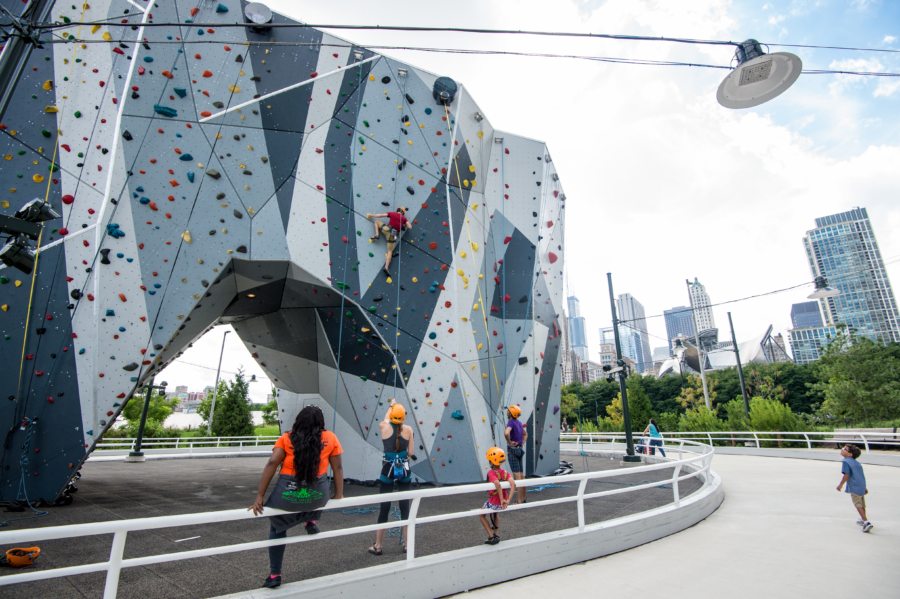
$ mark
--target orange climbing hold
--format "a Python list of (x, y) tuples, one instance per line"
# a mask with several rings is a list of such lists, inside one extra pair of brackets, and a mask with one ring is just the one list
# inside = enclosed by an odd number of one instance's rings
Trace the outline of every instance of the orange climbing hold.
[(122, 302), (127, 302), (126, 296), (122, 293), (117, 294)]
[(203, 111), (200, 113), (202, 117), (209, 117), (213, 114), (209, 111)]
[(156, 206), (155, 202), (151, 201), (148, 205), (152, 211), (158, 211), (158, 207)]
[(173, 80), (174, 76), (169, 70), (163, 70), (161, 74), (166, 77)]
[(205, 78), (209, 78), (213, 76), (213, 74), (212, 72), (208, 70), (204, 70), (202, 74), (203, 77)]
[(172, 187), (176, 187), (180, 185), (179, 184), (176, 180), (173, 179), (168, 182), (170, 183)]

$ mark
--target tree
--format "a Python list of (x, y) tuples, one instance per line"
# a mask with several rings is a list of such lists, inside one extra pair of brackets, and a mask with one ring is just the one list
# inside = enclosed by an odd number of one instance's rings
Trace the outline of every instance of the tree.
[[(697, 374), (692, 374), (685, 378), (685, 387), (682, 389), (678, 399), (682, 406), (688, 410), (695, 409), (699, 406), (705, 406), (705, 398), (703, 390), (701, 377)], [(716, 390), (717, 382), (714, 378), (707, 377), (707, 384), (710, 400), (710, 404), (714, 407), (718, 394)]]
[[(278, 412), (277, 399), (273, 399), (262, 408), (262, 417), (265, 425), (271, 427), (278, 425)], [(277, 397), (277, 391), (273, 386), (273, 397)]]
[[(250, 436), (255, 431), (252, 422), (251, 406), (248, 396), (248, 384), (244, 379), (243, 369), (239, 369), (233, 382), (229, 384), (224, 381), (220, 381), (217, 393), (215, 411), (212, 423), (212, 434), (217, 437), (230, 436)], [(203, 426), (207, 426), (213, 398), (213, 394), (208, 394), (197, 410), (205, 420)]]
[(626, 382), (626, 387), (628, 399), (630, 422), (631, 420), (632, 431), (640, 432), (645, 429), (653, 415), (650, 399), (643, 386), (645, 377), (637, 376), (630, 376)]
[(894, 342), (884, 345), (848, 332), (845, 325), (838, 325), (836, 335), (816, 365), (819, 382), (812, 384), (813, 389), (820, 391), (824, 397), (820, 413), (841, 418), (846, 422), (861, 423), (896, 418), (900, 413), (900, 344)]
[[(151, 394), (147, 416), (148, 420), (154, 420), (161, 423), (173, 412), (174, 408), (180, 402), (176, 397), (170, 398), (158, 395), (155, 390)], [(146, 398), (144, 392), (131, 398), (122, 410), (122, 415), (128, 422), (130, 426), (135, 426), (139, 423)]]

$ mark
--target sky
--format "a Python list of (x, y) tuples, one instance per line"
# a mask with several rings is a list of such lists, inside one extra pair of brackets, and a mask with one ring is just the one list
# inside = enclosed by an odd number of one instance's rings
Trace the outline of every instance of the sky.
[[(649, 317), (689, 302), (684, 280), (698, 278), (716, 303), (799, 285), (812, 280), (801, 240), (816, 218), (860, 206), (867, 209), (885, 261), (900, 255), (900, 78), (804, 74), (786, 93), (759, 107), (741, 110), (723, 109), (714, 97), (725, 70), (690, 67), (625, 65), (575, 59), (448, 54), (386, 49), (385, 54), (463, 83), (496, 128), (547, 142), (567, 196), (566, 267), (569, 290), (579, 297), (593, 357), (599, 354), (599, 328), (611, 324), (606, 273), (612, 273), (615, 293), (630, 293), (642, 302)], [(526, 0), (458, 1), (454, 3), (344, 0), (340, 3), (267, 0), (269, 8), (308, 23), (457, 27), (582, 32), (739, 41), (752, 37), (768, 45), (769, 52), (789, 51), (801, 57), (804, 68), (900, 73), (900, 54), (876, 51), (900, 48), (900, 3), (892, 0), (693, 1), (619, 0)], [(734, 52), (729, 46), (531, 36), (331, 30), (333, 34), (364, 45), (418, 46), (553, 53), (728, 65)], [(790, 328), (790, 304), (806, 300), (813, 285), (713, 309), (721, 332), (730, 309), (739, 341), (758, 335), (770, 324), (780, 333)], [(170, 385), (187, 384), (193, 391), (213, 383), (224, 327), (217, 327), (164, 371)], [(234, 334), (229, 334), (222, 369), (232, 373), (241, 367), (261, 380), (251, 386), (251, 397), (261, 402), (272, 387)], [(663, 318), (648, 318), (651, 348), (667, 345)], [(854, 47), (865, 51), (790, 48), (778, 44)], [(900, 262), (886, 267), (893, 284), (900, 284)]]

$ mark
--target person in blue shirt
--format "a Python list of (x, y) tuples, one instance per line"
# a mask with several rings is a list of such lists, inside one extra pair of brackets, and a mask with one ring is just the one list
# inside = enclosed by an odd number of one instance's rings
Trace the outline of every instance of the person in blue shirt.
[[(526, 445), (528, 438), (528, 431), (519, 420), (522, 412), (518, 405), (510, 405), (507, 410), (508, 422), (504, 432), (504, 436), (507, 442), (507, 450), (508, 462), (515, 481), (524, 479), (524, 470), (523, 465)], [(526, 503), (525, 487), (518, 487), (518, 503)]]
[(662, 447), (663, 443), (662, 435), (660, 433), (659, 428), (654, 419), (651, 419), (643, 434), (650, 434), (650, 454), (655, 456), (655, 447), (659, 447), (662, 456), (666, 457), (665, 451)]
[(854, 506), (861, 517), (857, 520), (857, 524), (863, 526), (862, 531), (867, 534), (873, 527), (872, 523), (867, 520), (865, 498), (868, 493), (863, 467), (857, 460), (861, 453), (860, 449), (854, 445), (849, 444), (842, 447), (840, 453), (843, 458), (842, 463), (842, 470), (843, 476), (836, 490), (840, 492), (846, 483), (846, 492), (850, 494)]

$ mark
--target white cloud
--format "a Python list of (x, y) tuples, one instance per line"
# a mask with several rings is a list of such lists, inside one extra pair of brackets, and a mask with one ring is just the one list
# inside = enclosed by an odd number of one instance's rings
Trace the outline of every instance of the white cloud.
[(873, 94), (874, 97), (891, 97), (900, 90), (900, 81), (896, 80), (885, 80), (880, 81)]
[(770, 5), (768, 4), (766, 4), (762, 6), (762, 10), (768, 10), (770, 7)]
[(883, 40), (884, 45), (885, 44), (891, 44), (896, 41), (897, 38), (895, 36), (887, 35), (886, 35)]
[[(879, 72), (884, 71), (884, 66), (876, 59), (846, 59), (844, 60), (834, 60), (829, 66), (829, 70), (853, 72)], [(838, 95), (846, 89), (851, 88), (857, 88), (866, 85), (868, 81), (866, 77), (858, 75), (851, 75), (839, 74), (834, 76), (834, 80), (829, 85), (831, 95)]]
[(778, 16), (773, 16), (769, 18), (768, 23), (772, 25), (777, 25), (781, 22), (788, 18), (784, 15), (776, 15)]

